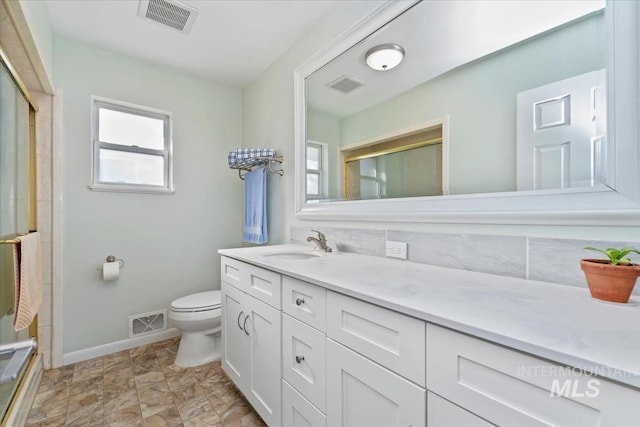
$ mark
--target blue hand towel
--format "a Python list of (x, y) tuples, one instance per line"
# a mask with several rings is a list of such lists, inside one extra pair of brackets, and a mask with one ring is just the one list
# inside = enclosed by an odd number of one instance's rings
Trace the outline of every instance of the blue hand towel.
[(267, 221), (267, 173), (265, 168), (259, 168), (244, 175), (245, 181), (245, 207), (244, 224), (243, 241), (247, 243), (255, 243), (260, 244), (268, 242)]

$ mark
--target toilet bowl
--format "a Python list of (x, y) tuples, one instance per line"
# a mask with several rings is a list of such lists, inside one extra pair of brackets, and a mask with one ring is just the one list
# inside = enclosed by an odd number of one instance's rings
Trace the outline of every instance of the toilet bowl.
[(168, 318), (172, 320), (174, 326), (181, 331), (181, 338), (174, 365), (181, 367), (188, 367), (197, 366), (220, 358), (221, 305), (221, 298), (220, 291), (208, 291), (189, 295), (175, 300), (171, 304), (169, 309)]

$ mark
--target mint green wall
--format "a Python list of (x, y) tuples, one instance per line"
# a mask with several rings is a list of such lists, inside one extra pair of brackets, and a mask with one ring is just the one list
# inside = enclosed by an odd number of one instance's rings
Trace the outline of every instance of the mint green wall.
[(37, 50), (49, 79), (52, 84), (54, 80), (53, 69), (53, 34), (47, 6), (45, 1), (27, 0), (19, 0), (19, 2), (30, 30), (35, 42)]
[(516, 97), (519, 92), (595, 70), (605, 68), (606, 51), (604, 14), (599, 14), (515, 47), (447, 73), (381, 104), (344, 118), (340, 122), (341, 144), (345, 145), (450, 115), (450, 194), (461, 194), (510, 191), (516, 191)]
[(266, 146), (273, 147), (284, 156), (285, 175), (281, 177), (269, 173), (269, 206), (268, 210), (270, 243), (274, 244), (288, 241), (290, 222), (293, 214), (294, 174), (294, 114), (293, 71), (303, 62), (384, 1), (369, 0), (343, 2), (336, 12), (323, 19), (318, 26), (310, 30), (307, 36), (301, 39), (283, 55), (272, 63), (269, 68), (244, 89), (242, 93), (242, 134), (243, 146)]
[(339, 194), (339, 188), (338, 184), (339, 180), (340, 172), (337, 168), (340, 167), (338, 159), (338, 155), (340, 143), (340, 123), (339, 119), (317, 110), (307, 109), (307, 138), (312, 141), (321, 142), (328, 144), (328, 160), (329, 166), (327, 171), (328, 175), (328, 195), (333, 196)]
[[(173, 299), (192, 293), (220, 288), (219, 257), (216, 252), (219, 248), (240, 246), (243, 187), (236, 171), (228, 169), (225, 159), (229, 150), (241, 145), (241, 92), (237, 89), (223, 86), (146, 62), (63, 38), (55, 38), (54, 65), (58, 93), (63, 99), (63, 195), (63, 230), (64, 354), (128, 338), (128, 316), (166, 308)], [(91, 94), (173, 112), (173, 143), (175, 195), (158, 195), (90, 191), (91, 140), (90, 123)], [(117, 282), (103, 282), (97, 269), (108, 255), (113, 255), (127, 262)]]

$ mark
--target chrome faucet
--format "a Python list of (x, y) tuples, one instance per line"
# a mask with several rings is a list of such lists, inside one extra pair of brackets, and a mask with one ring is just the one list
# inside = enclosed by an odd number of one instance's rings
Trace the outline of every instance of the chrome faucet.
[(312, 242), (316, 245), (318, 250), (325, 252), (332, 252), (332, 248), (328, 247), (325, 235), (321, 232), (316, 230), (310, 230), (317, 233), (319, 237), (308, 237), (307, 240), (308, 242)]

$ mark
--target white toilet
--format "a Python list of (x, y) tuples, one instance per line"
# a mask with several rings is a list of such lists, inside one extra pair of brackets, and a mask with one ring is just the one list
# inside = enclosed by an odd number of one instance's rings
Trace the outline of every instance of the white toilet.
[(182, 332), (181, 339), (174, 364), (180, 367), (192, 367), (210, 362), (220, 357), (221, 345), (220, 333), (221, 329), (221, 296), (220, 291), (207, 291), (186, 296), (175, 300), (171, 303), (168, 315), (175, 327)]

